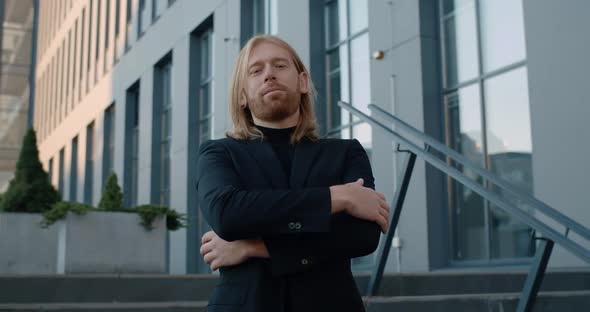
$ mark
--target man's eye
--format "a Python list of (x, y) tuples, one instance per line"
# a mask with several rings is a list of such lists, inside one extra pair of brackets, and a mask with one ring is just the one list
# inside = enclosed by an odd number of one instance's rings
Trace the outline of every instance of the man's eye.
[(284, 68), (287, 66), (284, 64), (278, 64), (276, 65), (275, 66), (275, 67), (280, 68)]
[(258, 74), (261, 72), (261, 69), (254, 69), (250, 71), (250, 73), (251, 75)]

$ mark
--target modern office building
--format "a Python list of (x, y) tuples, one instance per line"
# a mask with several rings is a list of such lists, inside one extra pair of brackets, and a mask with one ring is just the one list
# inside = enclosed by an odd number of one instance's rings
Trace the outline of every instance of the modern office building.
[[(34, 126), (38, 134), (41, 161), (65, 199), (97, 205), (107, 174), (117, 172), (127, 207), (148, 203), (164, 204), (189, 215), (190, 227), (169, 234), (169, 273), (207, 272), (198, 252), (200, 237), (207, 227), (198, 210), (195, 186), (195, 166), (200, 143), (223, 136), (231, 126), (227, 100), (232, 68), (243, 43), (255, 33), (277, 34), (295, 47), (310, 70), (318, 93), (316, 111), (322, 134), (359, 139), (369, 153), (378, 189), (392, 199), (405, 156), (384, 133), (356, 120), (336, 104), (341, 99), (369, 113), (368, 103), (376, 104), (513, 184), (515, 188), (533, 195), (582, 224), (590, 226), (589, 194), (590, 148), (584, 141), (590, 136), (590, 96), (588, 92), (590, 43), (588, 38), (590, 2), (583, 0), (291, 0), (40, 0), (36, 66)], [(414, 273), (445, 269), (513, 267), (528, 264), (536, 248), (530, 227), (418, 160), (386, 270)], [(551, 258), (551, 267), (581, 267), (584, 263), (558, 247)], [(356, 270), (372, 267), (373, 256), (353, 260)], [(529, 214), (539, 214), (520, 202), (514, 203)], [(460, 168), (475, 181), (482, 181), (478, 174)]]
[(10, 181), (13, 177), (23, 137), (30, 121), (29, 110), (31, 98), (30, 92), (35, 86), (30, 87), (29, 79), (33, 74), (31, 69), (35, 67), (31, 65), (32, 60), (35, 13), (33, 0), (1, 0), (0, 5), (0, 46), (2, 50), (0, 65), (0, 192), (5, 191)]

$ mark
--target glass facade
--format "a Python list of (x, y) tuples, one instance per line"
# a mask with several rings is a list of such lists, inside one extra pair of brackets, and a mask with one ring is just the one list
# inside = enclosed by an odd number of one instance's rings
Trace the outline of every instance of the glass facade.
[(104, 187), (109, 175), (114, 171), (114, 163), (115, 131), (115, 104), (113, 103), (105, 110), (104, 119), (104, 130), (103, 161), (103, 167), (102, 186)]
[(139, 163), (139, 108), (139, 94), (140, 86), (138, 82), (127, 91), (126, 115), (126, 138), (125, 153), (125, 166), (126, 168), (124, 172), (125, 178), (124, 185), (125, 207), (133, 207), (137, 206), (138, 185), (139, 175), (138, 167)]
[(63, 148), (59, 150), (58, 169), (58, 187), (57, 189), (60, 194), (63, 199), (64, 195), (64, 177), (64, 155), (65, 157), (64, 148)]
[(77, 201), (77, 195), (78, 173), (78, 135), (72, 139), (71, 152), (70, 170), (69, 193), (69, 201)]
[[(458, 0), (441, 0), (440, 13), (444, 91), (444, 104), (447, 144), (481, 166), (493, 172), (521, 189), (532, 193), (532, 147), (522, 5), (522, 1)], [(475, 194), (449, 178), (449, 201), (453, 255), (451, 260), (461, 262), (470, 261), (490, 263), (529, 257), (534, 254), (534, 245), (531, 240), (531, 229)], [(455, 166), (474, 180), (483, 183), (481, 177), (466, 169)]]
[[(338, 101), (348, 102), (367, 113), (370, 99), (370, 61), (368, 23), (368, 4), (366, 0), (334, 0), (326, 1), (324, 9), (325, 23), (325, 32), (324, 36), (326, 61), (326, 92), (327, 108), (325, 121), (328, 136), (343, 138), (353, 138), (358, 139), (370, 155), (372, 146), (371, 127), (365, 123), (356, 125), (360, 122), (349, 113), (338, 106)], [(352, 259), (354, 269), (362, 270), (368, 268), (373, 262), (373, 256)]]
[(338, 101), (347, 102), (368, 113), (368, 105), (370, 101), (370, 64), (367, 1), (335, 0), (325, 2), (326, 29), (325, 37), (327, 100), (326, 125), (330, 136), (345, 138), (357, 138), (370, 153), (372, 142), (370, 126), (366, 124), (356, 125), (357, 121), (347, 112), (339, 108)]
[(252, 0), (253, 9), (253, 34), (276, 34), (278, 30), (278, 22), (277, 11), (278, 5), (277, 0)]
[(211, 99), (212, 81), (213, 76), (212, 67), (213, 62), (212, 59), (212, 41), (213, 33), (211, 29), (202, 34), (199, 38), (199, 46), (200, 62), (199, 66), (200, 70), (199, 97), (198, 104), (199, 102), (199, 144), (211, 139), (212, 133), (212, 103)]
[(2, 6), (0, 17), (0, 41), (2, 52), (0, 63), (0, 167), (0, 192), (4, 191), (13, 177), (23, 138), (28, 125), (29, 101), (29, 72), (31, 63), (32, 41), (33, 13), (33, 0), (6, 0), (0, 2)]
[(84, 203), (91, 205), (93, 204), (93, 195), (94, 159), (94, 121), (87, 126), (86, 131), (86, 159), (85, 163), (84, 186)]
[(159, 194), (158, 203), (162, 205), (169, 206), (170, 202), (170, 164), (171, 142), (172, 100), (171, 85), (172, 87), (171, 75), (172, 61), (167, 61), (158, 68), (159, 81), (160, 85), (158, 87), (160, 91), (160, 111), (161, 113), (159, 117), (160, 134), (159, 141), (159, 157), (160, 161), (159, 166)]

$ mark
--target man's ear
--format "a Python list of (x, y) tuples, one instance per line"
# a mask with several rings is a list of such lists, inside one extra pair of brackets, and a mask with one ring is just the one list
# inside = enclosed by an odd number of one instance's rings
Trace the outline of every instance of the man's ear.
[(239, 104), (242, 109), (245, 109), (247, 106), (247, 98), (244, 91), (243, 91), (240, 93)]
[(299, 89), (300, 93), (305, 94), (307, 94), (309, 91), (309, 78), (307, 73), (306, 72), (303, 72), (299, 73)]

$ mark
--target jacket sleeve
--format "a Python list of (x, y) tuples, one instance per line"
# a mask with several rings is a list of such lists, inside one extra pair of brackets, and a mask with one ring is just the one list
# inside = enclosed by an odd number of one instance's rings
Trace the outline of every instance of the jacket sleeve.
[(329, 187), (317, 187), (298, 190), (247, 190), (243, 188), (227, 147), (221, 140), (212, 140), (203, 144), (200, 150), (197, 167), (197, 189), (199, 206), (206, 220), (219, 237), (227, 241), (260, 237), (266, 234), (328, 232), (330, 227), (331, 203)]
[[(325, 233), (304, 233), (293, 235), (272, 235), (264, 236), (263, 240), (270, 255), (272, 273), (278, 276), (311, 270), (315, 265), (335, 260), (347, 260), (351, 258), (363, 256), (373, 253), (378, 246), (380, 235), (380, 228), (376, 223), (356, 218), (344, 213), (332, 215), (330, 231)], [(374, 180), (366, 152), (357, 140), (353, 140), (348, 148), (346, 166), (342, 183), (355, 182), (359, 177), (364, 179), (364, 186), (374, 189)]]

